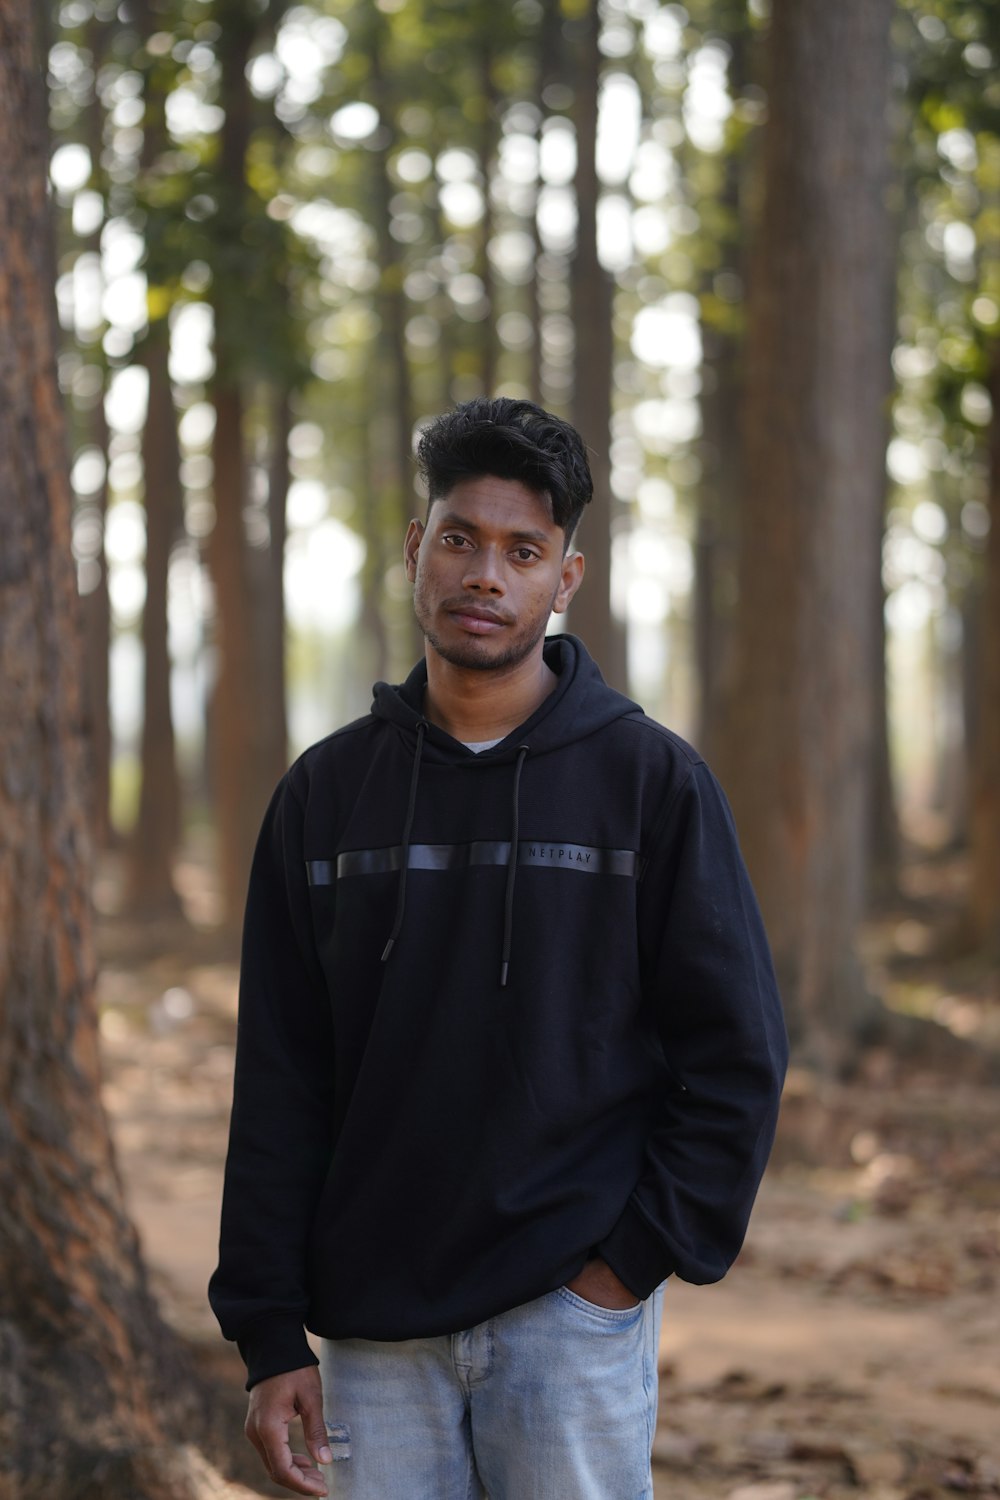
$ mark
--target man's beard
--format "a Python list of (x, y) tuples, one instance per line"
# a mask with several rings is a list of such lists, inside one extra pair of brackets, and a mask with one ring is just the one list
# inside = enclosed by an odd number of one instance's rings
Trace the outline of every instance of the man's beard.
[(423, 597), (423, 591), (418, 580), (414, 590), (413, 602), (415, 617), (426, 640), (440, 657), (452, 665), (465, 669), (485, 672), (503, 670), (515, 666), (531, 654), (544, 636), (551, 610), (546, 613), (537, 629), (522, 633), (515, 633), (497, 654), (491, 654), (488, 647), (489, 637), (470, 637), (467, 641), (451, 643), (443, 641), (429, 622), (430, 612)]

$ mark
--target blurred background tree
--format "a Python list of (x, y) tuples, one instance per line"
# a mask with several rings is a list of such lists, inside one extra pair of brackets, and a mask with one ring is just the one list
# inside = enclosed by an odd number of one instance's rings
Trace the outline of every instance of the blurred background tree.
[[(193, 1498), (191, 1459), (173, 1441), (179, 1431), (193, 1438), (205, 1431), (202, 1403), (176, 1337), (159, 1318), (128, 1214), (100, 1094), (91, 906), (92, 838), (78, 592), (70, 548), (71, 508), (64, 413), (57, 386), (51, 224), (47, 192), (48, 136), (32, 9), (26, 0), (0, 3), (0, 138), (18, 170), (5, 171), (0, 189), (0, 530), (4, 539), (0, 577), (0, 813), (3, 829), (0, 894), (0, 1494), (25, 1500), (54, 1492), (114, 1500), (141, 1494), (151, 1500)], [(210, 1471), (198, 1461), (199, 1481)]]
[(891, 312), (888, 119), (891, 0), (848, 0), (834, 8), (815, 0), (775, 0), (767, 53), (768, 123), (762, 152), (760, 217), (752, 232), (741, 400), (742, 463), (735, 652), (720, 761), (769, 932), (793, 1044), (824, 1062), (841, 1061), (864, 1033), (871, 1009), (853, 940), (865, 908), (876, 657), (873, 641), (883, 499)]

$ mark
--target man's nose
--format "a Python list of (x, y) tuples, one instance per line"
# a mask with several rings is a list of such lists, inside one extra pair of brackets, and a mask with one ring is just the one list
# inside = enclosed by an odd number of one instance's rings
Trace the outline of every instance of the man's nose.
[(505, 590), (500, 555), (495, 548), (481, 547), (471, 557), (463, 578), (463, 583), (466, 588), (490, 593), (499, 596), (504, 594)]

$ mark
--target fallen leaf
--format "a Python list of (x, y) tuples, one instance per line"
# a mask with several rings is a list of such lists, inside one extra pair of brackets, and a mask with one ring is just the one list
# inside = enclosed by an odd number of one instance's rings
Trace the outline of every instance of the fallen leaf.
[(742, 1485), (728, 1492), (727, 1500), (798, 1500), (798, 1488), (792, 1481), (774, 1481), (772, 1482), (760, 1482)]
[(880, 1485), (898, 1485), (906, 1476), (907, 1462), (904, 1454), (897, 1449), (861, 1449), (851, 1447), (846, 1454), (847, 1460), (858, 1485), (865, 1487)]

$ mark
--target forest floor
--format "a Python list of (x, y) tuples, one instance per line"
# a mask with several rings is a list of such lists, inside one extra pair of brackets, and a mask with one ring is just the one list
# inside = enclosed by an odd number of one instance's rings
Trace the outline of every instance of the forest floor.
[[(942, 954), (962, 874), (960, 865), (943, 858), (910, 865), (903, 896), (867, 930), (868, 979), (894, 1008), (927, 1022), (909, 1055), (872, 1050), (851, 1082), (830, 1082), (800, 1070), (790, 1075), (779, 1137), (744, 1250), (728, 1279), (714, 1288), (668, 1283), (662, 1339), (660, 1420), (654, 1453), (657, 1500), (931, 1500), (958, 1495), (1000, 1495), (1000, 1053), (1000, 978)], [(222, 1451), (208, 1457), (235, 1482), (228, 1494), (276, 1494), (242, 1436), (243, 1371), (233, 1349), (221, 1341), (204, 1297), (214, 1260), (233, 1061), (236, 964), (213, 931), (214, 897), (203, 861), (193, 858), (179, 870), (191, 927), (138, 928), (113, 916), (118, 883), (112, 858), (99, 881), (100, 1001), (106, 1096), (130, 1203), (164, 1314), (186, 1339), (220, 1391)]]

